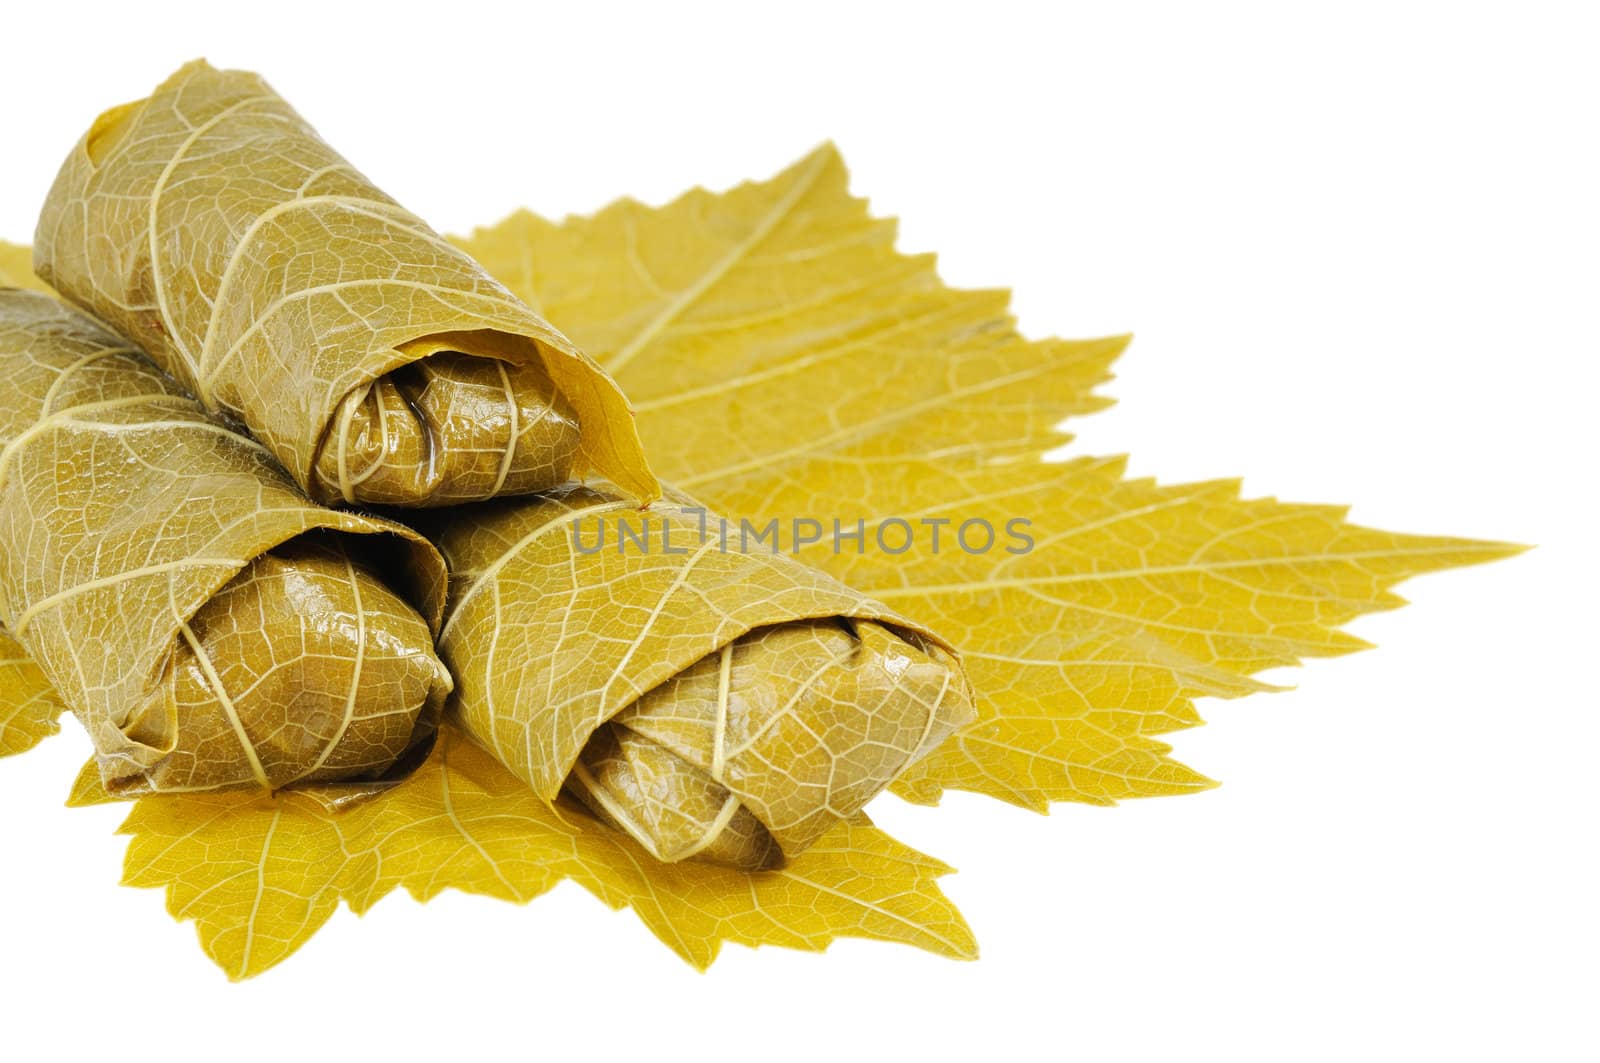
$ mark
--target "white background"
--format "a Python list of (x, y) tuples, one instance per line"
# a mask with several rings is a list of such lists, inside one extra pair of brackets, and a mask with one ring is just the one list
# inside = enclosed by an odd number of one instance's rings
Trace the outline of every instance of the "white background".
[(988, 0), (948, 11), (807, 3), (785, 13), (758, 7), (525, 5), (501, 12), (451, 0), (416, 10), (336, 4), (9, 5), (0, 24), (0, 236), (25, 241), (59, 159), (101, 108), (142, 95), (188, 57), (259, 69), (367, 173), (442, 229), (460, 231), (525, 205), (550, 215), (589, 211), (624, 192), (658, 204), (696, 182), (717, 188), (774, 172), (827, 136), (836, 139), (877, 211), (903, 217), (903, 248), (937, 251), (952, 284), (1012, 286), (1029, 335), (1138, 333), (1111, 389), (1121, 405), (1077, 425), (1080, 452), (1132, 452), (1134, 473), (1172, 481), (1243, 473), (1249, 493), (1351, 503), (1363, 523), (1538, 543), (1525, 557), (1409, 585), (1413, 607), (1355, 624), (1380, 650), (1275, 676), (1296, 692), (1203, 706), (1212, 726), (1176, 736), (1179, 756), (1227, 785), (1204, 795), (1037, 816), (962, 795), (931, 811), (880, 800), (872, 811), (890, 831), (964, 869), (945, 883), (981, 936), (983, 959), (966, 965), (883, 944), (844, 941), (825, 955), (733, 948), (701, 977), (637, 925), (568, 885), (524, 908), (450, 894), (424, 908), (397, 895), (361, 921), (342, 911), (296, 958), (251, 983), (229, 986), (151, 892), (119, 888), (119, 810), (59, 807), (88, 744), (77, 728), (0, 768), (0, 1009), (7, 1057), (74, 1051), (116, 1058), (539, 1058), (990, 1058), (1595, 1058), (1596, 563), (1594, 485), (1600, 172), (1596, 164), (1596, 34), (1577, 4), (1110, 5), (1014, 7)]

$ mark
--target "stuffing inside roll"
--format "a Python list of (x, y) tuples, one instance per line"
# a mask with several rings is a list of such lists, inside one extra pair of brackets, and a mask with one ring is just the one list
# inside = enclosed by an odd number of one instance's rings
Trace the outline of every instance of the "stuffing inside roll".
[(774, 868), (803, 851), (835, 823), (857, 812), (904, 770), (975, 716), (968, 690), (951, 655), (918, 636), (875, 622), (828, 619), (800, 621), (754, 630), (645, 695), (594, 733), (567, 782), (569, 791), (599, 818), (628, 833), (663, 861), (695, 859), (751, 870)]
[[(570, 479), (580, 438), (578, 417), (537, 360), (524, 365), (444, 349), (391, 373), (347, 396), (338, 408), (318, 453), (312, 494), (321, 502), (374, 505), (445, 506), (501, 495), (520, 495), (548, 490)], [(425, 350), (436, 345), (421, 340)]]
[(129, 738), (171, 752), (132, 784), (141, 788), (175, 790), (237, 785), (276, 789), (301, 782), (370, 780), (379, 776), (420, 740), (431, 734), (452, 684), (424, 620), (369, 568), (353, 558), (337, 536), (305, 535), (254, 560), (186, 624), (165, 674), (162, 693), (123, 726)]

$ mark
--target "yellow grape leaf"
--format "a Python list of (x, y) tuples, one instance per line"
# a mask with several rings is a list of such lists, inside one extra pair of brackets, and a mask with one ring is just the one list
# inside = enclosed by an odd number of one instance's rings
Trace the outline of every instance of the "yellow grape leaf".
[[(897, 488), (898, 510), (1003, 525), (1012, 513), (1035, 513), (1032, 551), (998, 560), (957, 550), (931, 554), (923, 543), (895, 559), (876, 554), (812, 557), (850, 584), (955, 638), (978, 694), (979, 720), (897, 780), (896, 793), (933, 804), (944, 787), (978, 791), (1042, 811), (1052, 800), (1110, 804), (1122, 798), (1184, 793), (1214, 784), (1172, 758), (1158, 735), (1199, 724), (1195, 696), (1235, 697), (1265, 688), (1249, 676), (1264, 669), (1365, 648), (1366, 643), (1337, 629), (1358, 615), (1403, 604), (1388, 588), (1414, 574), (1501, 557), (1514, 548), (1462, 539), (1401, 535), (1348, 524), (1342, 508), (1240, 499), (1236, 480), (1167, 487), (1122, 477), (1122, 460), (1083, 458), (1059, 465), (1011, 464), (957, 471), (933, 462), (905, 462)], [(870, 521), (872, 495), (838, 478), (837, 512)]]
[(42, 672), (10, 634), (0, 628), (0, 758), (23, 752), (59, 730), (58, 719), (64, 709)]
[[(897, 783), (902, 796), (931, 803), (944, 787), (977, 790), (1036, 810), (1061, 799), (1108, 805), (1119, 798), (1188, 792), (1214, 784), (1171, 758), (1159, 735), (1200, 723), (1192, 699), (1260, 691), (1252, 672), (1364, 646), (1336, 628), (1359, 614), (1402, 604), (1387, 588), (1413, 574), (1505, 556), (1518, 549), (1501, 544), (1389, 534), (1345, 524), (1343, 509), (1239, 499), (1236, 482), (1170, 486), (1123, 480), (1121, 459), (1042, 464), (1038, 455), (1062, 442), (1058, 421), (1105, 405), (1090, 392), (1127, 340), (1027, 341), (1015, 331), (1004, 292), (957, 292), (938, 281), (931, 258), (895, 252), (893, 220), (873, 218), (850, 192), (838, 152), (826, 145), (772, 179), (716, 195), (698, 189), (657, 210), (627, 200), (558, 226), (523, 212), (462, 242), (465, 248), (606, 366), (631, 397), (656, 472), (730, 518), (810, 517), (873, 533), (885, 521), (947, 520), (945, 549), (935, 554), (925, 529), (909, 553), (811, 548), (800, 556), (938, 632), (963, 651), (979, 700), (980, 719)], [(999, 529), (1016, 517), (1029, 519), (1036, 548), (1020, 557), (948, 548), (960, 523), (983, 518)]]
[(764, 506), (764, 491), (812, 456), (879, 435), (896, 438), (903, 451), (951, 462), (1008, 456), (1032, 456), (1067, 439), (1055, 427), (1063, 418), (1104, 408), (1110, 401), (1091, 394), (1128, 339), (1025, 341), (1015, 330), (1007, 291), (957, 291), (941, 284), (931, 255), (906, 256), (894, 251), (895, 221), (870, 217), (866, 203), (847, 194), (847, 173), (836, 150), (826, 145), (768, 182), (744, 184), (720, 196), (698, 189), (657, 210), (624, 199), (589, 218), (571, 218), (558, 226), (523, 211), (461, 243), (502, 282), (571, 332), (625, 386), (658, 474), (728, 515), (787, 515)]
[[(697, 190), (660, 209), (627, 201), (557, 225), (522, 213), (461, 243), (505, 283), (597, 356), (631, 395), (655, 469), (728, 517), (835, 517), (873, 532), (887, 521), (1027, 517), (1035, 549), (1022, 555), (932, 551), (924, 538), (907, 554), (810, 551), (802, 555), (962, 646), (980, 701), (980, 718), (897, 786), (910, 799), (933, 802), (947, 786), (983, 792), (1026, 807), (1191, 791), (1211, 782), (1173, 759), (1159, 736), (1200, 722), (1192, 700), (1264, 690), (1255, 671), (1363, 647), (1337, 628), (1358, 614), (1401, 604), (1390, 587), (1419, 572), (1506, 556), (1514, 546), (1376, 532), (1345, 523), (1342, 509), (1240, 499), (1235, 482), (1164, 486), (1125, 479), (1120, 458), (1043, 464), (1037, 456), (1062, 442), (1058, 421), (1106, 405), (1093, 391), (1126, 341), (1027, 341), (1015, 331), (1004, 292), (956, 292), (939, 283), (931, 258), (896, 253), (893, 227), (849, 195), (842, 161), (826, 146), (771, 180), (715, 194)], [(235, 976), (250, 974), (291, 951), (344, 898), (359, 912), (399, 884), (423, 898), (450, 886), (522, 900), (570, 876), (613, 903), (629, 903), (683, 956), (709, 963), (719, 940), (816, 946), (845, 931), (906, 940), (948, 955), (971, 955), (967, 929), (931, 883), (945, 868), (854, 822), (769, 879), (697, 865), (638, 863), (628, 841), (573, 814), (553, 815), (521, 789), (503, 790), (504, 769), (472, 746), (452, 741), (405, 784), (335, 815), (311, 796), (142, 799), (130, 820), (129, 881), (167, 887), (175, 913), (198, 920), (209, 951)], [(252, 901), (259, 891), (273, 912), (265, 921)], [(95, 800), (93, 783), (81, 783), (76, 800)]]
[(9, 243), (0, 239), (0, 287), (17, 287), (48, 291), (48, 287), (33, 273), (31, 265), (31, 248)]
[[(336, 810), (310, 794), (286, 792), (275, 797), (218, 793), (152, 797), (137, 801), (120, 832), (132, 836), (125, 863), (126, 885), (165, 888), (170, 914), (196, 923), (204, 951), (235, 980), (258, 974), (295, 952), (343, 902), (362, 914), (399, 886), (424, 902), (448, 887), (525, 904), (567, 877), (615, 908), (630, 906), (650, 929), (683, 958), (701, 969), (713, 962), (723, 941), (820, 950), (837, 937), (855, 936), (905, 942), (953, 958), (975, 958), (977, 945), (961, 916), (935, 883), (950, 868), (891, 839), (861, 815), (837, 828), (784, 869), (753, 874), (696, 864), (669, 865), (653, 860), (633, 840), (562, 804), (553, 809), (486, 753), (447, 726), (437, 749), (418, 772), (378, 797)], [(73, 804), (107, 800), (90, 770), (75, 785)]]
[(66, 803), (66, 807), (84, 807), (133, 800), (125, 795), (114, 796), (107, 791), (101, 779), (97, 761), (92, 757), (83, 765), (73, 783)]

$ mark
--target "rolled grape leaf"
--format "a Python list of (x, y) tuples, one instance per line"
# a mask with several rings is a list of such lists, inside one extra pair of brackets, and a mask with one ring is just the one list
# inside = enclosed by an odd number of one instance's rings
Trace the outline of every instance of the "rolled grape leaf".
[(971, 691), (953, 650), (927, 629), (827, 576), (753, 542), (750, 528), (727, 529), (691, 499), (675, 492), (645, 513), (615, 486), (571, 485), (546, 497), (490, 503), (463, 511), (419, 515), (420, 527), (434, 538), (452, 568), (452, 600), (439, 646), (459, 685), (452, 709), (465, 730), (549, 802), (566, 789), (600, 818), (630, 834), (661, 861), (695, 859), (748, 869), (779, 867), (867, 802), (974, 716)]
[(625, 398), (602, 369), (473, 261), (380, 191), (318, 137), (313, 128), (256, 74), (216, 70), (200, 60), (184, 66), (147, 99), (106, 111), (74, 148), (56, 179), (39, 221), (34, 254), (39, 277), (138, 345), (212, 409), (240, 419), (316, 501), (434, 507), (543, 490), (594, 469), (643, 502), (657, 496)]
[(262, 447), (212, 417), (137, 351), (93, 321), (43, 293), (0, 288), (0, 369), (8, 386), (0, 394), (0, 619), (89, 731), (106, 788), (116, 793), (379, 780), (424, 752), (452, 683), (433, 649), (446, 583), (440, 555), (417, 535), (395, 524), (319, 507), (306, 500)]

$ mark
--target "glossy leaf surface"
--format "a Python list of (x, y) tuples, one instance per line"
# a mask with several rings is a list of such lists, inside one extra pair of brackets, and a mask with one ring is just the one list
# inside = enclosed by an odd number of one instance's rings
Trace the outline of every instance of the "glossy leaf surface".
[[(175, 382), (102, 326), (44, 293), (3, 288), (0, 298), (0, 514), (0, 619), (89, 731), (107, 784), (124, 791), (205, 789), (375, 778), (431, 735), (451, 683), (433, 648), (445, 582), (442, 560), (428, 544), (400, 526), (312, 505), (257, 444), (204, 412)], [(375, 569), (388, 566), (394, 588)], [(15, 697), (32, 696), (20, 681)]]
[(656, 494), (625, 400), (594, 363), (469, 259), (383, 193), (340, 156), (261, 77), (196, 61), (183, 67), (145, 99), (106, 111), (71, 151), (43, 208), (35, 238), (34, 267), (53, 287), (138, 345), (212, 409), (238, 417), (314, 499), (324, 502), (432, 506), (545, 489), (594, 468), (646, 502)]

